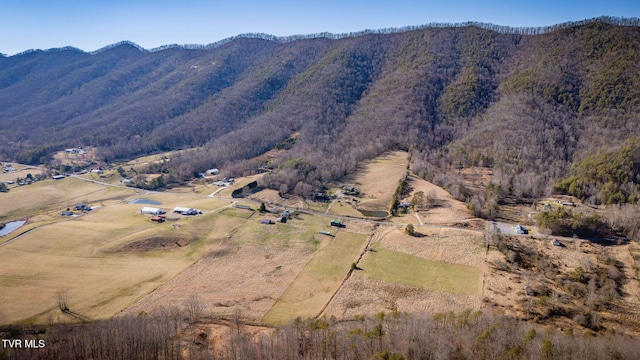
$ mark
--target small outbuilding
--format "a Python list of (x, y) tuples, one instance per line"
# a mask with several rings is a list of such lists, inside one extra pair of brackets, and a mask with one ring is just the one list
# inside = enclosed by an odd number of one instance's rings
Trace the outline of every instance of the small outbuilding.
[(338, 219), (333, 219), (332, 221), (331, 219), (330, 225), (336, 227), (345, 227), (345, 225)]
[(272, 221), (269, 219), (261, 219), (260, 223), (263, 224), (268, 224), (266, 225), (272, 224)]

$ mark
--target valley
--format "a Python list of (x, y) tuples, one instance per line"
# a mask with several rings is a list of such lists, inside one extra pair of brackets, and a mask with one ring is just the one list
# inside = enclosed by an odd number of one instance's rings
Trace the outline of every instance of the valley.
[[(544, 268), (512, 259), (514, 252), (533, 245), (544, 261), (569, 270), (601, 262), (592, 256), (605, 252), (617, 261), (625, 279), (616, 303), (637, 304), (637, 274), (633, 242), (608, 248), (583, 240), (560, 237), (561, 247), (551, 246), (549, 237), (530, 224), (533, 211), (519, 210), (502, 224), (511, 229), (517, 220), (533, 231), (525, 235), (502, 234), (496, 224), (474, 217), (470, 210), (444, 190), (411, 174), (407, 168), (406, 153), (396, 151), (364, 164), (354, 177), (326, 192), (334, 199), (315, 201), (293, 196), (281, 197), (267, 188), (235, 199), (231, 193), (262, 177), (237, 178), (227, 189), (213, 185), (215, 178), (194, 181), (192, 185), (159, 192), (122, 186), (115, 165), (100, 174), (90, 173), (37, 181), (27, 186), (13, 186), (7, 196), (18, 198), (0, 214), (3, 220), (26, 219), (25, 226), (1, 238), (0, 257), (4, 265), (0, 271), (2, 322), (37, 324), (74, 321), (74, 316), (94, 320), (126, 315), (159, 314), (172, 308), (181, 309), (198, 304), (198, 320), (239, 318), (253, 324), (284, 325), (296, 318), (328, 317), (345, 320), (382, 311), (400, 311), (410, 313), (444, 313), (461, 309), (480, 310), (500, 309), (514, 315), (534, 318), (547, 307), (530, 303), (538, 297), (560, 299), (575, 311), (581, 307), (568, 299), (552, 280), (560, 275), (535, 275)], [(392, 216), (376, 219), (362, 215), (356, 208), (387, 212), (395, 189), (406, 171), (406, 183), (401, 202), (414, 204)], [(139, 211), (144, 206), (156, 206), (166, 209), (165, 222), (156, 223)], [(89, 204), (91, 211), (74, 211), (71, 217), (60, 216), (60, 212), (79, 203)], [(177, 206), (197, 209), (201, 215), (183, 216), (170, 211)], [(621, 313), (602, 315), (602, 321), (618, 329)], [(511, 237), (507, 252), (494, 237)], [(291, 213), (286, 223), (275, 221), (286, 208)], [(573, 323), (571, 316), (539, 321)], [(627, 331), (635, 328), (636, 321), (624, 320)], [(61, 301), (75, 315), (62, 311)], [(407, 234), (407, 226), (412, 225), (415, 232)], [(341, 227), (330, 226), (339, 218)], [(257, 211), (265, 203), (265, 212)], [(392, 173), (385, 182), (378, 181)], [(348, 190), (358, 195), (344, 195)]]
[(639, 20), (604, 17), (540, 28), (506, 28), (482, 23), (417, 27), (352, 35), (280, 38), (254, 34), (203, 47), (172, 46), (149, 51), (125, 41), (89, 54), (74, 48), (29, 51), (9, 57), (0, 54), (0, 294), (0, 338), (42, 340), (51, 345), (39, 353), (0, 350), (0, 358), (57, 358), (71, 350), (77, 359), (109, 357), (182, 359), (321, 358), (345, 359), (462, 358), (635, 358), (640, 334), (640, 113)]

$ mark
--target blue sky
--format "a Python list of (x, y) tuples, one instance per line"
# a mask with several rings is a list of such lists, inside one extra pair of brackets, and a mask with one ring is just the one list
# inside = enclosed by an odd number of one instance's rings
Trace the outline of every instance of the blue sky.
[(432, 22), (456, 22), (477, 21), (512, 26), (542, 26), (602, 16), (640, 17), (640, 0), (579, 1), (575, 0), (504, 1), (500, 0), (473, 1), (461, 0), (454, 2), (427, 0), (364, 1), (360, 0), (286, 1), (231, 0), (223, 1), (189, 0), (178, 1), (157, 0), (0, 0), (0, 53), (11, 55), (30, 49), (44, 49), (72, 46), (89, 52), (123, 40), (132, 41), (147, 49), (169, 44), (208, 44), (240, 33), (259, 32), (282, 36), (323, 32), (342, 33), (362, 30), (425, 24)]

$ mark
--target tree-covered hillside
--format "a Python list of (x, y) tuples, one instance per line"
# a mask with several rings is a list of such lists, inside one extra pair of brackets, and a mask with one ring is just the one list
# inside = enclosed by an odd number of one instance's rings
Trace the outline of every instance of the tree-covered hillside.
[(640, 196), (640, 141), (636, 138), (631, 140), (619, 149), (612, 151), (603, 151), (587, 156), (575, 164), (571, 170), (571, 176), (562, 180), (555, 185), (558, 190), (581, 199), (597, 204), (601, 203), (610, 204), (636, 203)]
[[(29, 52), (0, 59), (0, 156), (30, 163), (46, 162), (51, 151), (77, 146), (96, 146), (106, 161), (180, 148), (199, 147), (198, 151), (165, 163), (168, 182), (183, 180), (214, 166), (235, 174), (246, 174), (266, 166), (275, 170), (265, 178), (266, 185), (286, 191), (306, 192), (354, 171), (359, 162), (396, 148), (410, 151), (413, 171), (444, 185), (456, 185), (455, 170), (467, 166), (492, 167), (502, 188), (517, 196), (538, 196), (550, 191), (556, 181), (568, 177), (572, 164), (604, 149), (620, 146), (631, 136), (640, 136), (638, 117), (640, 106), (640, 31), (637, 20), (604, 18), (537, 29), (516, 29), (484, 24), (419, 27), (403, 31), (371, 32), (349, 36), (313, 36), (290, 39), (239, 37), (214, 46), (198, 48), (170, 47), (149, 52), (126, 42), (90, 54), (71, 48)], [(288, 150), (268, 159), (250, 160), (284, 143)]]

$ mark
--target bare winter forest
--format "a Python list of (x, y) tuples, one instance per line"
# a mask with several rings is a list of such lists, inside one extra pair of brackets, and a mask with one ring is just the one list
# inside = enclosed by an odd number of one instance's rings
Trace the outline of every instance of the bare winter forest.
[[(70, 48), (35, 51), (0, 58), (0, 155), (29, 164), (50, 163), (50, 152), (76, 146), (98, 146), (103, 161), (197, 146), (199, 151), (156, 165), (166, 180), (159, 185), (179, 183), (211, 167), (223, 168), (230, 175), (249, 174), (265, 168), (276, 170), (266, 178), (265, 185), (285, 192), (307, 193), (354, 171), (361, 161), (395, 149), (411, 151), (412, 170), (428, 179), (452, 187), (463, 198), (455, 170), (469, 165), (492, 168), (506, 193), (520, 197), (536, 197), (549, 193), (556, 182), (570, 176), (571, 165), (597, 152), (621, 147), (628, 139), (638, 136), (640, 31), (634, 19), (603, 18), (542, 28), (509, 28), (487, 24), (444, 24), (341, 35), (319, 34), (294, 38), (277, 38), (257, 34), (241, 36), (205, 47), (165, 47), (148, 52), (126, 41), (89, 54)], [(626, 198), (637, 191), (637, 171), (632, 176), (610, 186), (623, 187)], [(601, 189), (593, 186), (582, 193), (594, 202), (625, 202), (621, 199), (597, 195)], [(250, 160), (270, 150), (287, 148), (288, 152), (259, 160)]]
[[(382, 312), (371, 318), (363, 317), (345, 322), (336, 322), (331, 319), (296, 320), (292, 324), (279, 328), (257, 329), (238, 320), (229, 323), (223, 336), (225, 341), (210, 341), (215, 327), (202, 325), (197, 322), (185, 323), (184, 317), (186, 309), (165, 309), (162, 314), (152, 317), (125, 317), (82, 325), (58, 326), (48, 330), (45, 335), (31, 335), (35, 339), (43, 339), (47, 345), (44, 349), (17, 349), (4, 355), (8, 359), (222, 359), (410, 359), (636, 359), (640, 346), (635, 338), (613, 334), (596, 337), (546, 330), (511, 317), (485, 314), (481, 312), (439, 313), (432, 317)], [(183, 341), (175, 341), (179, 336)]]

